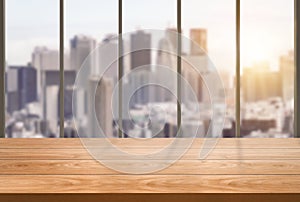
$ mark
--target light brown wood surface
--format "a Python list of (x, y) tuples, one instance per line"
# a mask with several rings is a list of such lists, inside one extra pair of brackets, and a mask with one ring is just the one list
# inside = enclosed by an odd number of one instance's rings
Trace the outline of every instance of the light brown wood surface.
[[(145, 175), (131, 175), (118, 172), (106, 167), (94, 159), (84, 147), (79, 139), (0, 139), (0, 193), (142, 193), (264, 193), (300, 193), (300, 141), (296, 139), (220, 139), (205, 159), (199, 159), (199, 153), (203, 143), (204, 139), (196, 139), (183, 157), (166, 169)], [(159, 150), (163, 146), (170, 143), (171, 139), (155, 139), (144, 141), (129, 139), (110, 139), (113, 144), (127, 151), (138, 155)], [(112, 153), (108, 152), (104, 158), (126, 166), (141, 166), (138, 162), (139, 158), (135, 160), (125, 160)], [(145, 160), (144, 167), (154, 163), (163, 165), (167, 163), (159, 157), (155, 159), (150, 158)], [(98, 142), (92, 139), (85, 140), (90, 141), (93, 149), (97, 149)], [(102, 150), (106, 151), (107, 145), (102, 145)]]

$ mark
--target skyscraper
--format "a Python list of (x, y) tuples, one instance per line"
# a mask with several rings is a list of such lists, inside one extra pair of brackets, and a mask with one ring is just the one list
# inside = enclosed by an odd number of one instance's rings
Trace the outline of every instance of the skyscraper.
[(283, 100), (285, 101), (289, 101), (293, 99), (294, 97), (294, 53), (295, 52), (291, 51), (289, 53), (280, 57), (280, 73), (282, 81)]
[(190, 50), (190, 54), (193, 55), (203, 55), (208, 51), (207, 46), (207, 30), (205, 29), (198, 28), (194, 28), (190, 30), (190, 39), (195, 43), (191, 43)]
[[(175, 95), (177, 92), (177, 74), (176, 76), (177, 68), (177, 53), (176, 49), (177, 45), (177, 34), (176, 29), (175, 29), (170, 28), (165, 31), (165, 36), (161, 39), (159, 41), (157, 54), (156, 63), (158, 65), (155, 69), (155, 73), (157, 74), (158, 83), (162, 83), (166, 85), (166, 86), (170, 92), (171, 93), (166, 93), (166, 89), (161, 88), (163, 87), (158, 87), (156, 95), (157, 95), (157, 97), (156, 101), (161, 102), (170, 101), (173, 99), (174, 102)], [(168, 79), (166, 81), (165, 75), (168, 75)], [(160, 66), (162, 66), (165, 68), (160, 68)], [(174, 94), (173, 96), (172, 94), (173, 92)]]
[[(76, 100), (73, 100), (73, 91), (76, 90), (73, 86), (66, 86), (64, 90), (64, 116), (66, 120), (71, 120), (73, 118), (72, 105), (74, 102), (74, 105)], [(57, 97), (59, 103), (60, 98), (60, 94), (58, 91), (58, 95)], [(58, 105), (58, 115), (60, 110), (60, 105)], [(59, 116), (58, 117), (59, 119)]]
[(45, 121), (47, 124), (48, 125), (46, 135), (54, 134), (58, 134), (58, 119), (59, 115), (58, 110), (59, 103), (58, 99), (59, 91), (59, 86), (51, 85), (53, 86), (47, 86), (46, 91), (46, 97), (47, 99), (51, 99), (51, 102), (46, 102), (46, 114)]
[(131, 52), (130, 56), (131, 62), (131, 69), (133, 69), (144, 65), (148, 65), (151, 64), (151, 50), (149, 50), (151, 47), (151, 35), (141, 30), (140, 30), (133, 34), (131, 34)]
[[(89, 126), (90, 134), (87, 135), (90, 137), (100, 137), (104, 136), (109, 137), (113, 137), (113, 117), (112, 102), (113, 84), (113, 80), (110, 78), (101, 77), (95, 76), (90, 78), (89, 83), (90, 81), (89, 102)], [(103, 135), (98, 129), (97, 124), (102, 129)], [(96, 117), (93, 116), (95, 113)]]
[[(77, 35), (72, 39), (70, 41), (70, 68), (73, 70), (79, 71), (79, 70), (84, 63), (89, 67), (87, 68), (86, 69), (86, 75), (91, 75), (89, 74), (95, 72), (96, 64), (95, 54), (91, 54), (96, 48), (96, 42), (94, 39), (84, 35)], [(92, 55), (91, 56), (91, 58), (87, 58), (90, 54)]]
[[(83, 75), (82, 79), (77, 81), (77, 87), (84, 86), (88, 87), (89, 78), (91, 75), (95, 75), (96, 74), (97, 62), (96, 57), (97, 53), (95, 52), (94, 52), (96, 48), (96, 40), (90, 37), (83, 35), (77, 35), (72, 39), (70, 41), (70, 70), (74, 70), (78, 73), (79, 69), (81, 75)], [(86, 114), (88, 110), (88, 102), (89, 101), (85, 100), (84, 104), (80, 107), (84, 109), (78, 109), (78, 111), (84, 110)], [(84, 98), (88, 97), (87, 96), (87, 89), (83, 89)], [(81, 66), (85, 68), (80, 70)]]
[(22, 109), (26, 106), (26, 104), (37, 101), (37, 72), (35, 68), (29, 65), (30, 66), (10, 66), (7, 72), (7, 102), (8, 102), (7, 106), (8, 112), (12, 113), (14, 111)]
[(179, 37), (177, 30), (177, 28), (167, 28), (166, 31), (166, 38), (170, 43), (170, 44), (174, 51), (177, 49), (178, 39), (178, 35)]
[[(37, 94), (38, 100), (42, 107), (42, 111), (44, 123), (45, 123), (48, 131), (47, 119), (48, 115), (47, 115), (47, 111), (49, 111), (48, 107), (48, 103), (51, 97), (47, 99), (47, 94), (46, 94), (49, 90), (46, 86), (54, 86), (58, 87), (60, 83), (59, 82), (59, 50), (52, 50), (45, 47), (36, 47), (32, 54), (32, 65), (36, 68), (37, 72)], [(69, 69), (69, 56), (65, 52), (64, 57), (64, 69), (67, 70)], [(54, 100), (58, 96), (54, 94)], [(48, 112), (49, 114), (54, 112)], [(49, 104), (51, 105), (51, 101)]]
[(99, 56), (96, 58), (100, 61), (98, 63), (99, 67), (96, 71), (96, 76), (100, 73), (105, 76), (108, 77), (113, 78), (117, 78), (118, 76), (118, 37), (115, 35), (107, 35), (103, 41), (101, 42), (100, 47), (98, 52)]
[(51, 50), (46, 47), (36, 47), (33, 52), (32, 55), (32, 64), (37, 70), (37, 85), (38, 97), (41, 101), (42, 100), (44, 96), (42, 94), (44, 82), (44, 80), (42, 77), (42, 72), (48, 70), (58, 70), (59, 68), (59, 52), (56, 50)]
[[(200, 28), (192, 28), (190, 31), (190, 38), (193, 42), (190, 42), (190, 50), (188, 54), (183, 54), (183, 58), (186, 59), (182, 61), (182, 71), (184, 79), (188, 82), (189, 86), (192, 87), (193, 91), (199, 102), (210, 102), (210, 97), (208, 92), (204, 85), (203, 77), (208, 77), (209, 73), (208, 69), (209, 64), (207, 56), (204, 52), (207, 52), (207, 30)], [(191, 100), (191, 95), (188, 94), (188, 85), (182, 89), (184, 95), (185, 101)], [(209, 82), (208, 80), (204, 82)]]
[[(146, 84), (150, 83), (151, 75), (151, 71), (149, 71), (147, 70), (151, 68), (148, 65), (147, 69), (141, 69), (131, 76), (130, 79), (129, 86), (130, 84), (130, 89), (136, 89), (136, 90), (130, 98), (130, 107), (134, 107), (136, 105), (144, 105), (151, 101), (150, 100), (149, 95), (150, 97), (150, 86)], [(128, 106), (123, 106), (126, 107)]]
[[(196, 97), (199, 102), (206, 101), (204, 102), (209, 102), (210, 100), (209, 94), (206, 89), (204, 83), (209, 82), (213, 83), (215, 81), (211, 81), (207, 79), (204, 82), (203, 77), (208, 77), (207, 69), (208, 67), (208, 60), (207, 56), (203, 55), (185, 55), (183, 56), (184, 60), (182, 60), (182, 75), (188, 84), (184, 86), (183, 90), (184, 98), (189, 99), (184, 101), (188, 101), (191, 97), (192, 99), (191, 95), (186, 94), (190, 91), (187, 88), (191, 87)], [(206, 83), (206, 86), (210, 84)]]
[[(58, 70), (46, 70), (42, 72), (43, 82), (43, 87), (44, 97), (42, 103), (41, 101), (43, 108), (43, 116), (44, 120), (47, 120), (48, 114), (49, 113), (54, 113), (49, 111), (49, 110), (53, 110), (48, 107), (48, 103), (49, 101), (51, 107), (52, 99), (56, 99), (58, 98), (58, 94), (52, 93), (53, 96), (50, 97), (45, 93), (49, 91), (48, 88), (51, 89), (55, 89), (51, 87), (56, 87), (58, 88), (60, 84), (60, 79), (59, 74), (60, 76), (60, 71)], [(74, 85), (75, 80), (76, 76), (76, 72), (73, 70), (65, 70), (64, 73), (64, 88), (66, 91), (66, 88)], [(55, 111), (57, 109), (56, 107)]]

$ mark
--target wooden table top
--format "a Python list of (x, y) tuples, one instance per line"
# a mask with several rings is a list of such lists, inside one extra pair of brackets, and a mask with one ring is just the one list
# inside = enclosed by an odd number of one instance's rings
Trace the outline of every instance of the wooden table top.
[[(220, 139), (217, 144), (208, 155), (206, 159), (199, 159), (199, 151), (205, 140), (197, 138), (183, 157), (168, 168), (149, 174), (125, 174), (108, 168), (95, 160), (84, 147), (79, 139), (0, 139), (0, 193), (300, 193), (300, 139), (244, 139)], [(125, 150), (140, 153), (155, 151), (165, 144), (173, 140), (156, 138), (146, 141), (142, 141), (131, 139), (110, 139), (113, 144)], [(148, 159), (144, 166), (148, 166), (153, 161), (164, 163), (161, 159)], [(127, 162), (121, 159), (118, 161), (135, 166), (135, 161)]]

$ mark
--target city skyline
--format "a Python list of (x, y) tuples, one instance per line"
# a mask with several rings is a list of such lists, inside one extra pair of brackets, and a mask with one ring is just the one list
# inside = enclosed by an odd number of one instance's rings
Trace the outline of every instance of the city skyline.
[[(241, 7), (241, 57), (242, 67), (247, 66), (251, 66), (255, 62), (263, 60), (269, 61), (272, 69), (278, 69), (279, 65), (278, 57), (293, 48), (293, 1), (272, 0), (256, 1), (243, 1)], [(24, 2), (16, 0), (7, 1), (7, 60), (8, 64), (17, 65), (26, 64), (30, 58), (31, 51), (37, 44), (44, 45), (52, 49), (58, 49), (59, 38), (58, 35), (58, 2), (46, 0), (42, 1), (31, 0)], [(188, 31), (193, 27), (208, 29), (208, 44), (209, 56), (218, 68), (222, 69), (226, 69), (232, 72), (235, 65), (235, 1), (231, 0), (222, 1), (218, 0), (213, 0), (208, 3), (203, 1), (183, 1), (182, 10), (182, 20), (183, 34), (188, 37)], [(117, 33), (117, 2), (112, 1), (108, 3), (102, 0), (100, 1), (90, 0), (84, 3), (81, 1), (75, 0), (74, 2), (66, 1), (66, 15), (65, 22), (66, 26), (65, 35), (65, 47), (68, 48), (69, 44), (68, 39), (78, 34), (85, 34), (94, 38), (100, 41), (108, 33)], [(176, 23), (175, 9), (176, 5), (176, 1), (166, 0), (160, 2), (161, 7), (169, 8), (159, 15), (142, 15), (145, 11), (155, 7), (155, 2), (149, 2), (141, 4), (141, 2), (134, 0), (124, 1), (123, 16), (123, 32), (136, 31), (137, 27), (144, 29), (164, 29), (168, 27), (175, 27)], [(26, 11), (30, 8), (35, 14), (29, 15)], [(272, 9), (267, 5), (272, 3)], [(136, 15), (142, 16), (136, 19)], [(85, 14), (85, 10), (90, 11)], [(258, 18), (261, 23), (257, 22)]]
[[(245, 1), (241, 4), (241, 136), (268, 136), (271, 131), (283, 137), (291, 135), (291, 127), (293, 119), (291, 103), (294, 97), (293, 70), (293, 26), (292, 4), (283, 4), (283, 0), (272, 1), (273, 10), (267, 7), (268, 0), (258, 5), (258, 1)], [(36, 86), (24, 88), (10, 88), (17, 85), (21, 86), (24, 80), (29, 74), (18, 70), (16, 83), (8, 82), (9, 90), (6, 96), (6, 100), (19, 100), (19, 103), (8, 102), (9, 113), (7, 115), (10, 131), (18, 136), (21, 131), (36, 133), (49, 137), (57, 136), (59, 127), (59, 76), (58, 23), (58, 5), (53, 1), (46, 0), (42, 1), (30, 0), (30, 4), (17, 4), (14, 0), (7, 5), (7, 72), (9, 77), (16, 77), (14, 66), (22, 66), (22, 70), (31, 65), (36, 68)], [(183, 117), (189, 120), (183, 125), (186, 135), (199, 123), (202, 136), (207, 130), (211, 120), (212, 100), (209, 91), (213, 90), (220, 101), (225, 92), (225, 100), (227, 104), (226, 125), (223, 130), (223, 135), (233, 137), (235, 132), (235, 98), (234, 94), (236, 61), (235, 42), (235, 0), (213, 0), (205, 4), (200, 0), (182, 1), (182, 31), (187, 41), (182, 46), (182, 75), (189, 83), (196, 95), (197, 100), (193, 101), (191, 97), (182, 99)], [(111, 79), (98, 85), (90, 79), (102, 72), (109, 62), (117, 56), (118, 49), (117, 30), (118, 25), (117, 12), (117, 2), (108, 3), (103, 1), (88, 0), (88, 2), (67, 0), (65, 13), (64, 60), (65, 73), (64, 99), (67, 104), (75, 103), (75, 111), (69, 106), (65, 106), (65, 126), (68, 130), (67, 136), (74, 137), (76, 133), (72, 120), (74, 116), (79, 125), (78, 132), (91, 128), (96, 131), (96, 122), (88, 121), (93, 117), (92, 96), (94, 91), (91, 86), (102, 88), (96, 98), (107, 111), (105, 112), (95, 104), (97, 115), (106, 120), (99, 120), (109, 131), (109, 136), (117, 136), (117, 117), (108, 116), (111, 93), (118, 79), (117, 64), (113, 64), (114, 70), (108, 71), (106, 75)], [(161, 1), (160, 8), (167, 6), (160, 15), (152, 15), (156, 1), (143, 3), (136, 0), (123, 1), (123, 27), (124, 53), (130, 52), (129, 57), (124, 57), (124, 73), (133, 72), (143, 65), (163, 65), (177, 71), (177, 59), (161, 51), (153, 52), (147, 51), (133, 52), (141, 47), (155, 47), (161, 50), (176, 51), (177, 36), (172, 34), (176, 29), (176, 0)], [(144, 88), (131, 97), (126, 88), (130, 89), (151, 81), (155, 83), (166, 80), (164, 75), (168, 75), (167, 88), (176, 91), (176, 78), (162, 69), (148, 66), (146, 70), (138, 71), (136, 75), (125, 79), (122, 104), (126, 104), (125, 100), (130, 99), (129, 117), (123, 117), (121, 121), (126, 129), (125, 134), (144, 137), (153, 136), (151, 129), (162, 129), (160, 123), (164, 120), (162, 111), (154, 110), (152, 115), (155, 121), (147, 122), (149, 116), (148, 112), (156, 103), (167, 112), (165, 126), (158, 136), (165, 137), (173, 137), (177, 130), (175, 99), (165, 91), (154, 88)], [(223, 82), (222, 87), (215, 85), (215, 78), (207, 68), (215, 66)], [(75, 77), (85, 60), (84, 77), (74, 86)], [(28, 100), (23, 94), (37, 88), (37, 100)], [(200, 76), (193, 72), (185, 61), (201, 66)], [(98, 52), (93, 50), (101, 44), (108, 48)], [(202, 110), (198, 113), (194, 112), (196, 102)], [(188, 88), (183, 88), (183, 97), (188, 95)], [(10, 10), (11, 6), (19, 6), (23, 8)], [(27, 6), (35, 15), (27, 14)], [(202, 50), (190, 42), (188, 38), (200, 46)], [(32, 114), (32, 108), (39, 112)], [(155, 33), (152, 29), (163, 30)], [(96, 4), (103, 3), (98, 9)], [(201, 76), (208, 78), (205, 82)], [(90, 8), (87, 13), (84, 8)], [(106, 12), (99, 11), (106, 8)]]
[[(253, 67), (245, 69), (248, 74), (243, 75), (241, 87), (242, 115), (242, 134), (247, 135), (258, 130), (265, 132), (274, 128), (279, 134), (282, 128), (283, 135), (290, 132), (289, 124), (291, 123), (291, 109), (289, 103), (293, 98), (293, 52), (292, 51), (280, 56), (280, 71), (273, 71), (268, 63), (258, 63)], [(57, 136), (57, 122), (59, 118), (59, 109), (58, 98), (49, 102), (48, 98), (56, 98), (59, 94), (59, 70), (54, 65), (58, 60), (58, 52), (43, 47), (33, 49), (32, 64), (36, 64), (37, 81), (35, 88), (42, 88), (44, 92), (37, 100), (42, 105), (40, 120), (32, 119), (33, 123), (41, 125), (34, 130), (42, 131), (45, 136)], [(71, 59), (71, 67), (66, 68), (65, 75), (65, 99), (67, 104), (75, 101), (76, 110), (73, 115), (80, 118), (80, 122), (85, 122), (86, 116), (90, 117), (91, 110), (85, 96), (88, 100), (93, 90), (89, 89), (79, 89), (80, 85), (74, 88), (75, 76), (82, 63), (93, 49), (96, 40), (79, 34), (70, 39), (70, 52), (64, 56)], [(162, 107), (165, 103), (172, 106), (174, 100), (169, 98), (160, 89), (158, 98), (151, 89), (145, 89), (134, 96), (130, 111), (143, 123), (141, 115), (146, 117), (147, 106), (152, 103), (159, 102)], [(204, 106), (210, 103), (210, 98), (206, 88), (202, 83), (201, 77), (196, 77), (195, 72), (188, 70), (190, 66), (183, 63), (183, 76), (192, 85), (193, 91), (197, 93), (197, 97), (199, 104)], [(113, 39), (108, 37), (103, 42), (110, 52), (97, 53), (90, 56), (87, 64), (88, 70), (87, 75), (92, 78), (99, 75), (95, 68), (103, 68), (95, 61), (101, 59), (105, 63), (102, 59), (107, 58), (105, 54), (116, 53), (117, 45)], [(24, 90), (20, 87), (13, 87), (21, 85), (23, 81), (18, 79), (24, 77), (22, 73), (15, 79), (9, 79), (8, 88), (7, 99), (27, 100), (23, 95), (34, 87), (29, 87)], [(127, 85), (134, 87), (154, 78), (165, 80), (160, 74), (156, 75), (155, 69), (149, 69), (140, 72), (123, 84), (125, 89)], [(131, 51), (141, 46), (150, 47), (152, 35), (146, 31), (141, 30), (131, 34), (129, 43)], [(130, 63), (126, 63), (124, 68), (132, 71), (137, 67), (151, 63), (152, 54), (144, 50), (137, 55), (130, 54)], [(190, 45), (190, 49), (182, 56), (189, 61), (193, 61), (200, 66), (207, 67), (209, 61), (206, 55), (195, 46)], [(205, 29), (192, 28), (189, 35), (201, 46), (206, 47), (208, 35)], [(157, 41), (159, 46), (162, 50), (174, 50), (176, 44), (172, 44), (172, 29), (166, 29), (163, 38)], [(155, 64), (168, 66), (176, 69), (176, 58), (158, 51)], [(13, 120), (22, 114), (21, 110), (28, 107), (32, 101), (21, 104), (8, 102), (8, 109)], [(150, 130), (141, 131), (137, 128), (133, 128), (128, 117), (122, 120), (126, 126), (126, 134), (133, 132), (137, 137), (140, 132), (152, 135)], [(74, 135), (74, 129), (71, 125), (73, 109), (65, 106), (66, 121), (69, 133)], [(107, 106), (109, 101), (111, 90), (104, 90), (108, 87), (103, 83), (104, 97), (98, 95), (99, 102)], [(172, 137), (177, 130), (171, 115), (165, 127), (174, 128), (162, 136)], [(101, 123), (111, 127), (115, 120), (103, 114), (103, 110), (99, 110), (95, 105), (98, 115), (106, 118)], [(228, 94), (232, 89), (230, 75), (220, 75), (225, 83), (225, 90)], [(202, 111), (204, 117), (201, 127), (201, 134), (207, 130), (207, 126), (203, 121), (209, 119), (209, 111)], [(227, 108), (229, 112), (228, 120), (234, 119), (232, 102)], [(109, 77), (115, 86), (117, 74), (110, 72)], [(9, 78), (15, 75), (13, 66), (9, 65), (8, 70)], [(167, 86), (172, 89), (177, 83), (170, 78)], [(162, 116), (156, 111), (157, 124)], [(262, 106), (263, 110), (254, 110), (257, 106)], [(270, 78), (273, 83), (271, 86), (267, 86)], [(72, 96), (74, 89), (77, 89), (74, 98)], [(193, 124), (184, 129), (191, 130)], [(227, 129), (232, 129), (232, 123), (230, 128), (224, 128), (224, 134)], [(29, 111), (29, 118), (23, 122), (31, 121)], [(12, 86), (12, 80), (18, 82)], [(231, 93), (226, 99), (232, 99)], [(185, 104), (188, 104), (189, 100), (184, 99)], [(284, 103), (276, 98), (283, 98)], [(89, 127), (94, 129), (95, 123)], [(117, 134), (115, 126), (113, 134)], [(24, 65), (22, 69), (28, 69)], [(171, 114), (175, 112), (172, 108)], [(53, 111), (53, 107), (58, 109)], [(83, 130), (87, 126), (83, 125)]]

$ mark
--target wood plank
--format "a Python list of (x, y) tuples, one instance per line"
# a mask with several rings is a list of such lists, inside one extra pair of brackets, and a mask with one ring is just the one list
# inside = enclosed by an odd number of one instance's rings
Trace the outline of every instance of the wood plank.
[[(289, 175), (300, 174), (300, 160), (272, 160), (268, 161), (262, 160), (207, 160), (203, 161), (197, 160), (180, 160), (166, 169), (153, 173), (157, 175), (173, 175), (177, 174), (194, 175), (250, 175), (248, 174), (267, 175), (284, 174)], [(102, 175), (122, 174), (118, 172), (108, 168), (94, 160), (34, 160), (36, 161), (29, 160), (0, 160), (0, 175), (97, 175), (104, 174)], [(125, 167), (128, 166), (142, 166), (135, 161), (117, 161), (116, 164), (120, 164)], [(142, 165), (146, 168), (150, 164), (156, 163), (164, 166), (166, 165), (165, 161), (152, 161), (150, 162), (146, 162)]]
[[(300, 149), (213, 149), (207, 157), (207, 159), (226, 160), (274, 160), (279, 159), (286, 160), (291, 159), (293, 160), (300, 159)], [(37, 159), (42, 160), (74, 159), (81, 160), (88, 160), (93, 159), (86, 149), (81, 149), (0, 149), (0, 159), (18, 159), (22, 160), (29, 159), (33, 160)], [(103, 150), (103, 151), (96, 150), (96, 153), (103, 159), (117, 159), (124, 160), (124, 157), (114, 153), (107, 151)], [(199, 159), (199, 149), (189, 149), (186, 153), (181, 159)], [(131, 149), (130, 152), (132, 154), (144, 154), (150, 151), (147, 149)], [(146, 159), (153, 160), (166, 159), (162, 156), (157, 156), (155, 159), (150, 156)], [(169, 153), (169, 157), (173, 157), (177, 155), (171, 150)], [(135, 155), (135, 159), (142, 159), (141, 155)]]
[(0, 192), (3, 193), (300, 193), (300, 175), (213, 175), (162, 175), (160, 176), (154, 175), (70, 175), (14, 175), (2, 175), (0, 178)]
[[(81, 142), (78, 138), (68, 138), (54, 139), (45, 138), (37, 139), (23, 138), (8, 139), (10, 138), (0, 139), (0, 149), (6, 149), (13, 148), (11, 149), (34, 148), (46, 148), (59, 149), (82, 148), (84, 147)], [(300, 139), (290, 138), (281, 139), (269, 138), (228, 138), (224, 139), (219, 139), (216, 148), (222, 149), (243, 148), (300, 148)], [(160, 148), (174, 140), (170, 138), (138, 139), (121, 139), (115, 138), (113, 139), (109, 139), (113, 144), (119, 147), (125, 148), (130, 147), (140, 147), (144, 148), (147, 147)], [(201, 148), (203, 143), (203, 138), (197, 138), (192, 145), (193, 148)], [(88, 139), (90, 144), (94, 144), (98, 146), (101, 140), (97, 139)]]
[[(271, 192), (284, 193), (300, 193), (300, 141), (296, 139), (221, 139), (215, 148), (209, 154), (206, 160), (199, 160), (199, 153), (204, 139), (196, 139), (193, 145), (181, 159), (166, 169), (147, 175), (126, 175), (110, 169), (94, 160), (81, 144), (80, 139), (0, 139), (0, 193), (154, 193), (245, 193), (267, 193)], [(173, 139), (152, 139), (148, 141), (132, 139), (111, 139), (112, 143), (130, 153), (141, 154), (157, 151), (164, 145), (168, 143)], [(149, 158), (141, 165), (134, 160), (129, 161), (111, 152), (106, 146), (102, 145), (102, 150), (97, 149), (104, 159), (118, 159), (113, 162), (119, 165), (136, 167), (141, 166), (147, 168), (154, 163), (165, 165), (165, 161), (160, 158)], [(100, 140), (88, 139), (93, 147)], [(174, 156), (174, 149), (169, 149), (170, 156)]]

